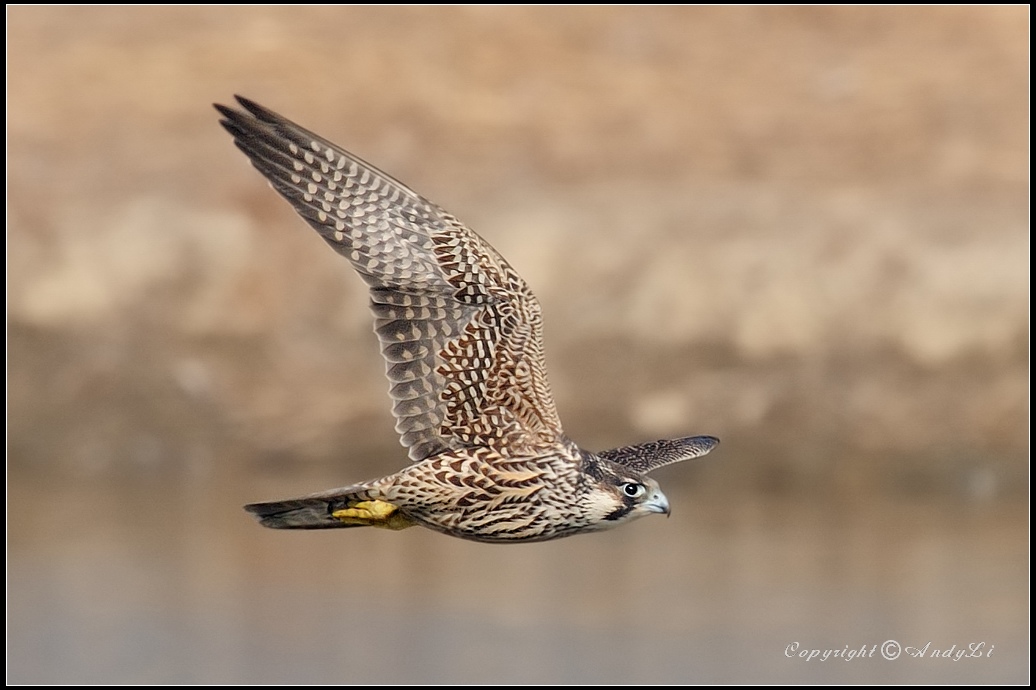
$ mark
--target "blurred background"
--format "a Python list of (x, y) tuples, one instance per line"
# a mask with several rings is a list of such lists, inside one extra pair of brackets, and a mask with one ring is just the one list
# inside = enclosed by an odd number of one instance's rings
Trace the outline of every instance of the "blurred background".
[[(1029, 8), (551, 8), (547, 7), (133, 8), (20, 6), (7, 10), (8, 683), (1028, 682), (1029, 136)], [(568, 435), (591, 450), (662, 437), (709, 433), (724, 441), (707, 459), (658, 471), (675, 513), (604, 533), (543, 544), (487, 547), (420, 530), (281, 533), (260, 529), (239, 507), (377, 477), (403, 466), (363, 285), (235, 150), (210, 103), (227, 103), (242, 93), (361, 155), (465, 220), (508, 258), (541, 298), (551, 379)], [(806, 661), (788, 651), (878, 648), (887, 640), (928, 651), (925, 658)], [(981, 656), (953, 661), (930, 654), (982, 643)]]

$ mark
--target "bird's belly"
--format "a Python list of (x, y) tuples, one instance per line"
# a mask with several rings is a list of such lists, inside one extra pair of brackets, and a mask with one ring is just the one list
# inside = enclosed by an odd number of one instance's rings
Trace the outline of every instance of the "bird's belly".
[(401, 511), (410, 519), (434, 530), (465, 539), (486, 542), (542, 541), (569, 535), (587, 528), (584, 522), (561, 502), (552, 501), (542, 490), (531, 492), (501, 491), (484, 491), (477, 494), (465, 493), (457, 495), (453, 501), (440, 501), (418, 505), (401, 506)]
[(540, 541), (568, 535), (586, 529), (586, 517), (579, 513), (580, 481), (574, 462), (560, 454), (505, 459), (484, 457), (491, 451), (480, 448), (440, 455), (412, 466), (395, 476), (391, 486), (386, 488), (386, 499), (397, 505), (407, 518), (432, 529), (465, 539), (490, 542)]

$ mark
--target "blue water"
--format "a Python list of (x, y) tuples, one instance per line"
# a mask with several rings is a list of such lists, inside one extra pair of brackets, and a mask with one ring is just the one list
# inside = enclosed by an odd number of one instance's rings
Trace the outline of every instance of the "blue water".
[[(96, 480), (73, 482), (11, 474), (8, 491), (8, 683), (696, 683), (799, 682), (1027, 683), (1028, 676), (1028, 509), (1023, 500), (971, 502), (926, 498), (702, 496), (692, 488), (669, 489), (673, 518), (650, 517), (614, 531), (541, 544), (506, 546), (472, 544), (418, 529), (395, 533), (371, 530), (289, 533), (259, 529), (238, 506), (249, 500), (272, 497), (270, 481), (200, 479), (170, 483), (155, 479), (112, 486)], [(919, 649), (930, 643), (925, 657), (802, 660), (800, 650), (870, 650), (888, 640)], [(955, 661), (930, 654), (978, 643), (990, 654)]]

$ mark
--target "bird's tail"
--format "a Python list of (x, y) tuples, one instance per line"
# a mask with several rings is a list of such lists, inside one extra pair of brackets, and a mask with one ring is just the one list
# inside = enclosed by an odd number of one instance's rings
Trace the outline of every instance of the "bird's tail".
[(368, 487), (364, 485), (358, 485), (293, 499), (244, 505), (245, 510), (254, 515), (263, 526), (275, 529), (324, 529), (371, 526), (397, 530), (416, 524), (404, 515), (395, 504), (373, 497)]

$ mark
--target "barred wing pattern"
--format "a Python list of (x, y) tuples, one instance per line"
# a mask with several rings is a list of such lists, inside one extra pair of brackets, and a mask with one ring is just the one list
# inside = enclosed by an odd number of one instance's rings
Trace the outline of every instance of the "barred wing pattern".
[(252, 163), (334, 249), (347, 258), (370, 287), (371, 307), (386, 364), (397, 431), (413, 462), (448, 449), (483, 446), (504, 450), (505, 457), (528, 453), (561, 443), (562, 431), (545, 371), (540, 306), (524, 281), (490, 245), (448, 213), (365, 161), (252, 101), (237, 96), (244, 112), (218, 105), (223, 124)]
[(663, 466), (703, 456), (708, 453), (719, 443), (719, 439), (711, 436), (695, 436), (669, 440), (661, 440), (617, 448), (598, 453), (599, 457), (616, 463), (628, 469), (645, 475)]

